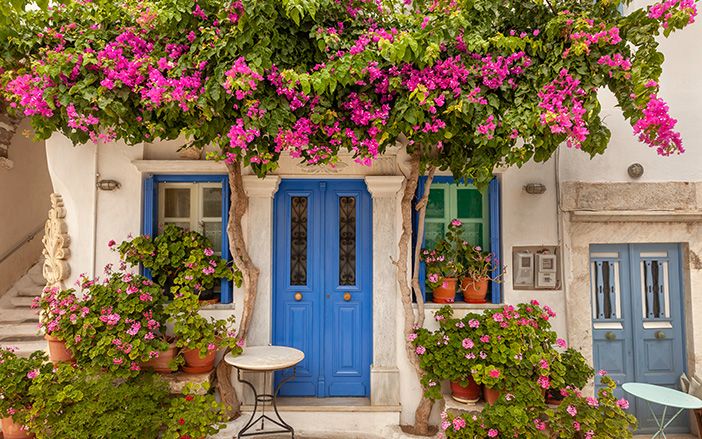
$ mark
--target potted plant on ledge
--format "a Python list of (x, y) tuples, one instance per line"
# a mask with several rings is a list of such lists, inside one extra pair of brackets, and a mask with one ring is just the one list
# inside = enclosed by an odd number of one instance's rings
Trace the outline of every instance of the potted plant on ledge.
[[(154, 281), (163, 288), (167, 296), (173, 296), (173, 289), (187, 288), (198, 293), (201, 300), (210, 300), (214, 297), (212, 292), (217, 283), (222, 279), (234, 281), (237, 286), (241, 284), (241, 272), (234, 266), (229, 265), (226, 260), (216, 256), (211, 243), (206, 237), (196, 231), (189, 231), (172, 224), (167, 224), (159, 235), (155, 237), (141, 235), (119, 244), (116, 248), (123, 260), (135, 266), (140, 264), (145, 268), (149, 270)], [(112, 240), (109, 244), (113, 249), (116, 244)]]
[(61, 290), (54, 288), (45, 288), (41, 296), (36, 297), (32, 303), (32, 308), (40, 308), (39, 320), (41, 329), (48, 343), (50, 360), (55, 364), (75, 361), (73, 352), (66, 346), (71, 344), (78, 326), (78, 318), (83, 312), (80, 302), (73, 289)]
[(243, 344), (236, 337), (236, 333), (234, 329), (234, 315), (225, 320), (204, 317), (199, 313), (200, 305), (197, 295), (182, 288), (176, 294), (173, 301), (168, 305), (169, 322), (173, 323), (173, 332), (176, 338), (176, 344), (181, 350), (185, 363), (183, 367), (184, 372), (193, 374), (206, 373), (213, 369), (217, 351), (221, 348), (229, 348), (234, 355), (241, 353)]
[(143, 365), (171, 349), (165, 337), (165, 298), (160, 287), (141, 275), (125, 272), (110, 272), (105, 280), (100, 282), (84, 278), (79, 279), (84, 298), (81, 302), (81, 311), (76, 317), (77, 327), (74, 338), (67, 343), (75, 352), (79, 365), (91, 364), (122, 376), (136, 376)]
[(456, 289), (458, 278), (464, 270), (458, 259), (457, 252), (459, 248), (458, 243), (463, 241), (460, 237), (462, 223), (458, 220), (453, 220), (450, 224), (445, 237), (436, 243), (433, 249), (424, 249), (421, 255), (426, 265), (426, 283), (432, 290), (434, 303), (453, 303), (455, 300)]

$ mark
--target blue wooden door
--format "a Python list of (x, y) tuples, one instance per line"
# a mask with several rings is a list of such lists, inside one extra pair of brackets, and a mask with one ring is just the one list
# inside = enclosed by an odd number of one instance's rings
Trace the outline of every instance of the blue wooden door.
[[(592, 245), (591, 250), (591, 276), (593, 312), (593, 351), (596, 369), (606, 369), (618, 383), (634, 381), (678, 388), (680, 375), (685, 371), (682, 288), (682, 274), (680, 264), (680, 249), (678, 244), (632, 244), (628, 245)], [(639, 432), (655, 432), (655, 423), (645, 402), (632, 399), (630, 409), (639, 420)], [(671, 432), (688, 432), (688, 423), (685, 417), (680, 417), (669, 427)]]
[[(371, 201), (363, 180), (283, 180), (276, 196), (274, 207), (274, 221), (273, 344), (297, 347), (305, 353), (305, 359), (298, 369), (294, 379), (283, 385), (281, 396), (369, 396), (372, 340), (371, 301), (372, 288)], [(284, 374), (277, 374), (276, 381), (280, 381)]]

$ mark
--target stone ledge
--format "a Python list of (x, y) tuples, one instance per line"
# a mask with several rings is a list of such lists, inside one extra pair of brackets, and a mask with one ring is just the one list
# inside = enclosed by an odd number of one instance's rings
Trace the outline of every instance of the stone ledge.
[[(493, 304), (494, 303), (476, 304), (464, 302), (455, 302), (451, 304), (440, 304), (431, 302), (429, 303), (425, 303), (425, 310), (436, 310), (441, 308), (447, 305), (454, 309), (481, 312), (487, 309), (498, 309), (503, 307), (505, 305), (503, 303)], [(416, 302), (412, 307), (416, 309), (417, 307)]]
[(443, 398), (443, 406), (442, 411), (446, 411), (448, 413), (453, 415), (466, 414), (477, 414), (481, 412), (485, 406), (485, 401), (480, 401), (473, 403), (463, 403), (459, 402), (452, 398), (452, 396), (444, 393)]
[[(215, 377), (215, 371), (214, 368), (211, 372), (202, 374), (187, 374), (183, 372), (177, 372), (170, 374), (163, 374), (161, 375), (167, 383), (172, 394), (177, 394), (181, 393), (185, 386), (190, 383), (195, 384), (200, 384), (208, 383), (210, 386), (210, 390), (213, 386)], [(203, 388), (199, 388), (196, 394), (203, 394), (208, 393)]]
[(572, 222), (656, 222), (697, 222), (702, 221), (702, 212), (696, 211), (653, 211), (649, 210), (643, 211), (620, 211), (604, 210), (602, 211), (570, 211), (570, 220)]

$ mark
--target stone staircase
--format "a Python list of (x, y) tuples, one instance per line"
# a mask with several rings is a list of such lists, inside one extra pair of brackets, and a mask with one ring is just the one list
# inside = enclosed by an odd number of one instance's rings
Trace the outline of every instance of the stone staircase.
[(32, 299), (40, 295), (46, 283), (42, 274), (42, 261), (39, 261), (0, 298), (0, 346), (6, 347), (10, 346), (17, 347), (21, 355), (27, 355), (36, 350), (46, 350), (47, 346), (46, 342), (40, 334), (38, 328), (38, 316), (37, 311), (31, 308)]

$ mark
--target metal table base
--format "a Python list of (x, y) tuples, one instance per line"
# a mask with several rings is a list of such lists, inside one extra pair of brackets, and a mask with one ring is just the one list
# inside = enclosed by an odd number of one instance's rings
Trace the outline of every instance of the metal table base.
[(656, 415), (649, 401), (646, 401), (652, 416), (657, 425), (658, 429), (656, 433), (652, 437), (652, 439), (658, 438), (659, 436), (664, 439), (668, 439), (664, 431), (685, 409), (680, 409), (666, 422), (665, 418), (668, 406), (664, 406), (664, 409), (660, 419)]
[[(290, 434), (292, 439), (296, 438), (294, 428), (285, 422), (280, 415), (277, 406), (277, 395), (282, 385), (295, 377), (296, 367), (293, 367), (291, 375), (283, 379), (275, 388), (273, 394), (269, 394), (265, 393), (259, 394), (256, 390), (255, 386), (250, 382), (242, 379), (242, 370), (237, 368), (237, 380), (250, 388), (254, 395), (254, 409), (247, 423), (239, 432), (237, 438), (250, 437), (268, 434)], [(265, 411), (266, 407), (266, 403), (271, 403), (277, 420), (267, 415)], [(265, 424), (266, 420), (280, 428), (276, 430), (265, 430)], [(275, 372), (264, 372), (264, 389), (267, 388), (267, 378), (269, 373), (273, 374)], [(261, 423), (260, 428), (254, 431), (248, 432), (260, 421)], [(257, 418), (256, 415), (259, 410), (259, 402), (261, 407), (261, 413)]]

